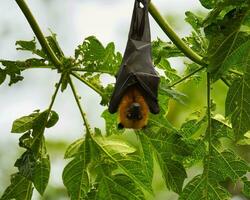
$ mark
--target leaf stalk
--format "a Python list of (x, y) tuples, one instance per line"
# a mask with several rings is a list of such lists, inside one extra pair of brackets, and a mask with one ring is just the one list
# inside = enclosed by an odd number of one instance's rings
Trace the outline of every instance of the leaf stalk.
[(203, 66), (207, 66), (207, 63), (205, 63), (200, 55), (199, 55), (190, 48), (188, 46), (175, 32), (172, 28), (160, 13), (156, 7), (151, 1), (150, 5), (149, 6), (149, 11), (151, 15), (155, 20), (157, 23), (169, 38), (186, 56), (196, 63), (201, 65)]
[(38, 40), (42, 47), (53, 63), (54, 65), (58, 67), (62, 65), (61, 61), (58, 59), (56, 55), (52, 49), (49, 45), (39, 26), (34, 17), (31, 11), (28, 6), (24, 0), (16, 0), (16, 2), (25, 16), (31, 27)]
[(81, 115), (84, 122), (84, 126), (85, 124), (87, 134), (90, 134), (91, 136), (90, 132), (91, 134), (91, 129), (86, 116), (86, 113), (84, 112), (80, 102), (79, 97), (77, 93), (74, 85), (71, 78), (69, 78), (69, 83), (74, 96), (76, 102), (79, 109)]

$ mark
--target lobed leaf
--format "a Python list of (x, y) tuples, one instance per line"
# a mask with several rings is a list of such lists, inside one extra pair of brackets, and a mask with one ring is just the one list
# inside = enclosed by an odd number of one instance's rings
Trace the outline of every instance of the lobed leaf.
[(199, 176), (194, 177), (185, 187), (179, 198), (179, 200), (195, 200), (199, 199), (200, 200), (227, 200), (231, 199), (230, 196), (230, 195), (227, 191), (227, 190), (222, 187), (217, 183), (210, 182), (209, 179), (208, 180), (206, 176), (197, 175)]
[[(132, 154), (129, 152), (134, 152), (134, 150), (132, 151), (131, 147), (127, 146), (123, 146), (126, 148), (122, 151), (117, 148), (109, 148), (108, 144), (103, 143), (103, 139), (97, 138), (95, 141), (96, 147), (101, 150), (102, 153), (107, 156), (110, 160), (111, 161), (119, 167), (120, 167), (123, 172), (137, 184), (140, 188), (144, 189), (150, 193), (152, 193), (152, 188), (151, 184), (152, 182), (152, 178), (148, 179), (148, 177), (144, 175), (147, 174), (146, 169), (141, 160), (140, 156), (136, 154)], [(117, 146), (124, 145), (125, 144), (121, 144)]]
[[(78, 142), (73, 143), (73, 149), (71, 144), (70, 149), (74, 150), (72, 151), (68, 151), (68, 155), (70, 155), (69, 157), (74, 156), (73, 160), (69, 162), (65, 168), (64, 168), (62, 177), (64, 185), (65, 185), (72, 200), (78, 200), (85, 199), (85, 198), (88, 193), (90, 189), (90, 183), (89, 176), (87, 168), (90, 162), (91, 157), (90, 153), (91, 153), (89, 140), (89, 136), (87, 134), (86, 137), (84, 141), (80, 142), (80, 140), (76, 141)], [(65, 155), (65, 157), (68, 157), (68, 156)], [(77, 145), (77, 150), (76, 148)]]
[(0, 199), (3, 200), (8, 200), (12, 199), (19, 200), (31, 200), (33, 191), (32, 183), (18, 173), (11, 175), (11, 183), (9, 187), (5, 190), (3, 195)]
[(95, 199), (116, 200), (144, 200), (145, 198), (143, 193), (133, 181), (133, 180), (128, 177), (128, 176), (122, 174), (118, 174), (112, 177), (104, 176), (103, 177), (99, 184), (98, 191), (96, 195)]
[(230, 66), (241, 66), (244, 72), (244, 74), (240, 79), (236, 79), (233, 83), (228, 92), (226, 100), (226, 116), (230, 116), (236, 140), (238, 140), (242, 138), (246, 132), (250, 130), (250, 122), (249, 124), (250, 113), (250, 66), (250, 40), (243, 44), (236, 50), (234, 52), (227, 60), (223, 65)]

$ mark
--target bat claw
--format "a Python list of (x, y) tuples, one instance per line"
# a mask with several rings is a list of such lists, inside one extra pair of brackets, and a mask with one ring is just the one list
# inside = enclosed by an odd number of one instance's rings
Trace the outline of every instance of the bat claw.
[(120, 123), (119, 123), (117, 128), (120, 130), (124, 128), (124, 126)]

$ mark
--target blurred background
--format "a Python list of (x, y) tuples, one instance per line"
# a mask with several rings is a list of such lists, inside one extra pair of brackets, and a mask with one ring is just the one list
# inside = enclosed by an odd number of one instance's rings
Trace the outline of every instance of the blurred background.
[[(46, 35), (50, 35), (50, 30), (57, 34), (58, 41), (66, 55), (70, 56), (74, 54), (74, 49), (83, 42), (84, 38), (91, 35), (95, 35), (104, 45), (112, 41), (115, 43), (117, 51), (123, 52), (125, 48), (133, 6), (134, 0), (31, 0), (27, 0), (27, 3), (30, 7), (35, 17)], [(29, 114), (34, 110), (39, 109), (43, 110), (48, 107), (54, 88), (54, 84), (60, 79), (56, 71), (51, 71), (44, 69), (34, 69), (23, 72), (24, 80), (10, 87), (8, 86), (7, 81), (0, 87), (0, 196), (9, 184), (10, 175), (15, 172), (14, 163), (16, 159), (22, 152), (18, 145), (18, 141), (19, 135), (11, 134), (10, 132), (13, 120), (22, 116)], [(67, 162), (63, 158), (66, 147), (75, 140), (81, 137), (84, 133), (81, 119), (70, 90), (66, 90), (63, 94), (59, 94), (53, 109), (59, 113), (60, 119), (56, 126), (46, 132), (46, 136), (48, 143), (48, 150), (51, 156), (52, 168), (50, 181), (45, 195), (42, 199), (49, 199), (53, 200), (58, 199), (68, 199), (67, 194), (63, 186), (61, 175), (63, 169)], [(19, 52), (15, 50), (15, 44), (16, 40), (30, 40), (35, 36), (27, 22), (14, 0), (12, 1), (0, 0), (0, 59), (22, 60), (31, 56), (23, 52)], [(191, 34), (191, 28), (188, 24), (184, 22), (185, 15), (185, 11), (191, 10), (196, 13), (207, 13), (208, 11), (203, 9), (198, 0), (154, 0), (153, 2), (168, 19), (170, 23), (181, 37)], [(75, 83), (82, 98), (82, 102), (91, 125), (104, 129), (104, 121), (100, 116), (102, 112), (105, 108), (99, 105), (100, 101), (100, 97), (92, 91), (76, 80)], [(172, 200), (176, 199), (176, 195), (167, 191), (161, 178), (156, 175), (155, 186), (156, 195), (155, 199), (160, 200), (170, 199)], [(169, 40), (150, 16), (152, 32), (152, 40), (159, 38), (163, 40)], [(171, 59), (171, 65), (181, 72), (183, 65), (182, 59)], [(203, 98), (202, 97), (192, 104), (202, 106)], [(39, 195), (35, 194), (33, 198), (35, 200), (39, 199)], [(184, 120), (179, 118), (174, 122), (178, 125), (178, 120)], [(226, 93), (220, 95), (222, 100)], [(190, 111), (190, 107), (185, 109)]]

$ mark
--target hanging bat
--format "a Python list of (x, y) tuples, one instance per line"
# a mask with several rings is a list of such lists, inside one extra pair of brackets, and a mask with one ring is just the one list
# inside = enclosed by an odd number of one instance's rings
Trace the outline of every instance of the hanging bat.
[[(160, 113), (157, 96), (158, 95), (159, 77), (152, 64), (151, 41), (148, 13), (148, 8), (149, 0), (135, 0), (134, 9), (131, 24), (129, 36), (121, 67), (116, 76), (116, 82), (114, 91), (109, 104), (109, 113), (115, 113), (119, 109), (119, 118), (120, 122), (119, 127), (138, 129), (145, 127), (147, 124), (149, 111), (154, 114)], [(143, 7), (139, 6), (142, 2)]]

